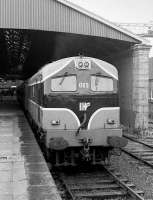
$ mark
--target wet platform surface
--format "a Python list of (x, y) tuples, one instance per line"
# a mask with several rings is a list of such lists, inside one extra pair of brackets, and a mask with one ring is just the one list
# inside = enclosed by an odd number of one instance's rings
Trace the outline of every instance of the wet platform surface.
[(53, 179), (50, 173), (46, 163), (39, 147), (25, 117), (23, 113), (17, 105), (0, 105), (0, 200), (62, 200), (58, 192)]

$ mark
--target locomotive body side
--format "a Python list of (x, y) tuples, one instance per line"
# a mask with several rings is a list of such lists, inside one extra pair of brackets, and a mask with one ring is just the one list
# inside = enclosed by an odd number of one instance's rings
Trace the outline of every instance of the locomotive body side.
[(73, 164), (81, 157), (86, 160), (92, 160), (94, 163), (100, 160), (105, 160), (108, 156), (108, 152), (114, 148), (119, 148), (126, 145), (126, 141), (122, 137), (122, 131), (120, 127), (120, 110), (118, 102), (118, 74), (116, 69), (112, 65), (94, 58), (84, 57), (73, 57), (71, 58), (63, 59), (57, 62), (49, 64), (41, 70), (29, 80), (26, 86), (26, 93), (27, 109), (36, 128), (41, 142), (45, 148), (45, 151), (49, 160), (55, 157), (53, 163), (56, 165), (67, 162)]

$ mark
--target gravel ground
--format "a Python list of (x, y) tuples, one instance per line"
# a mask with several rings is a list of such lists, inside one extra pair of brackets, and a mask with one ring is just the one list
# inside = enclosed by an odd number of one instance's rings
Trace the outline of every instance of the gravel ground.
[(121, 173), (123, 177), (127, 177), (128, 179), (129, 180), (136, 185), (137, 189), (144, 191), (144, 196), (145, 200), (153, 200), (153, 169), (150, 169), (152, 168), (146, 166), (140, 162), (135, 159), (124, 153), (122, 153), (121, 156), (112, 156), (111, 159), (111, 164), (115, 169)]
[[(111, 159), (111, 166), (116, 169), (116, 171), (120, 172), (122, 176), (122, 177), (126, 178), (134, 184), (135, 184), (136, 188), (140, 190), (144, 191), (144, 199), (147, 200), (153, 200), (153, 169), (150, 168), (152, 167), (148, 167), (142, 163), (135, 159), (124, 153), (122, 153), (121, 156), (112, 156)], [(64, 190), (63, 184), (61, 184), (55, 174), (54, 178), (63, 200), (68, 200), (67, 194), (65, 192), (65, 188)]]

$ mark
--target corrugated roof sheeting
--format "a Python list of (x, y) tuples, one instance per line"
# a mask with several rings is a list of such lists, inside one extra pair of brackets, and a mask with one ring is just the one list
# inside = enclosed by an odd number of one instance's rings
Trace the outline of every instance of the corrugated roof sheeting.
[(95, 20), (90, 17), (86, 15), (55, 0), (0, 0), (0, 28), (8, 28), (27, 29), (44, 30), (48, 31), (63, 32), (67, 32), (71, 33), (89, 35), (123, 40), (133, 42), (137, 40), (119, 31), (112, 28), (107, 25)]
[(69, 11), (70, 15), (70, 22), (69, 20), (70, 28), (70, 32), (75, 33), (84, 34), (91, 35), (91, 27), (90, 22), (87, 16), (82, 16), (81, 13), (77, 13), (76, 11), (72, 10), (73, 11)]

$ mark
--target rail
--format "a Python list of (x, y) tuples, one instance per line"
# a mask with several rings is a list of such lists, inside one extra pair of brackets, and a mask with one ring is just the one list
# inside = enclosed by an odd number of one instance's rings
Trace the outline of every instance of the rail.
[[(144, 200), (144, 198), (140, 195), (144, 195), (143, 191), (139, 190), (136, 189), (134, 184), (130, 183), (129, 183), (127, 179), (121, 177), (121, 175), (116, 173), (113, 169), (106, 166), (99, 166), (97, 172), (93, 171), (80, 172), (77, 174), (77, 169), (75, 170), (73, 175), (72, 171), (70, 176), (68, 172), (68, 176), (64, 171), (60, 172), (59, 171), (59, 176), (67, 191), (69, 193), (70, 199), (75, 200), (79, 198), (84, 199), (90, 198), (93, 199), (106, 198), (114, 199), (123, 197), (123, 199), (128, 196), (132, 197), (133, 200)], [(68, 170), (71, 171), (73, 170)]]

